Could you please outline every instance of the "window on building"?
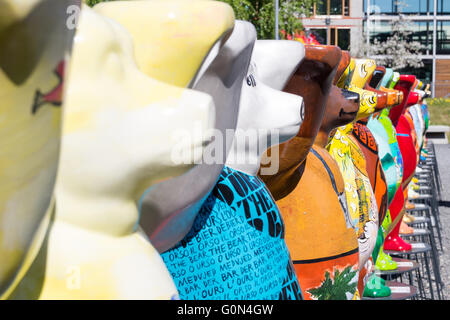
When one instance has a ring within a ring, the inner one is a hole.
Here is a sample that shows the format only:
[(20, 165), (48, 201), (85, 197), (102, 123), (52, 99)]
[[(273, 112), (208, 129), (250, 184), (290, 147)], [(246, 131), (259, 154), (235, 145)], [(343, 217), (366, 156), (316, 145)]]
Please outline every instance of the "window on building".
[(409, 40), (413, 41), (417, 41), (421, 43), (424, 48), (421, 53), (424, 54), (431, 55), (433, 50), (433, 22), (429, 21), (415, 21), (413, 27), (413, 33), (409, 36)]
[(309, 30), (315, 37), (317, 41), (321, 44), (327, 44), (327, 29), (323, 28), (321, 29), (311, 29)]
[(371, 14), (391, 14), (394, 12), (393, 9), (393, 0), (370, 0), (370, 6), (369, 8), (367, 7), (368, 1), (364, 0), (364, 10), (366, 13), (368, 8), (370, 13)]
[(350, 42), (350, 29), (330, 28), (329, 37), (329, 45), (334, 45), (338, 46), (343, 50), (349, 50)]
[(438, 0), (437, 10), (437, 14), (440, 15), (450, 15), (450, 1), (446, 0)]
[(334, 28), (327, 29), (323, 28), (324, 29), (310, 29), (309, 32), (314, 35), (317, 41), (321, 44), (337, 45), (343, 50), (349, 50), (350, 46), (350, 29), (346, 29)]
[(329, 39), (329, 45), (337, 45), (337, 35), (336, 30), (338, 29), (334, 28), (330, 28)]
[(343, 10), (343, 15), (345, 16), (349, 16), (350, 14), (350, 0), (346, 0), (344, 1), (343, 2), (344, 7)]
[(350, 29), (338, 29), (337, 32), (337, 45), (343, 50), (349, 50), (350, 48)]
[(330, 15), (349, 16), (350, 12), (350, 0), (320, 0), (314, 7), (314, 13), (316, 16), (319, 15)]
[[(394, 15), (401, 13), (405, 14), (424, 15), (433, 15), (434, 7), (434, 0), (417, 0), (409, 1), (387, 0), (370, 0), (370, 8), (367, 7), (368, 0), (364, 0), (364, 12), (367, 12), (367, 9), (369, 10), (371, 14)], [(450, 7), (450, 2), (447, 0), (446, 1), (445, 7)], [(439, 4), (438, 6), (438, 12), (439, 10)], [(438, 0), (438, 2), (441, 1), (443, 0)]]
[(329, 0), (330, 5), (328, 6), (330, 7), (329, 9), (330, 15), (343, 15), (343, 1), (341, 0)]
[[(433, 50), (433, 21), (415, 21), (412, 25), (411, 33), (408, 38), (408, 40), (413, 41), (417, 41), (421, 43), (423, 47), (421, 54), (431, 55)], [(379, 21), (375, 24), (371, 24), (371, 28), (369, 31), (370, 40), (373, 44), (374, 38), (381, 42), (385, 41), (392, 36), (392, 24), (388, 21)], [(364, 22), (364, 29), (368, 28), (366, 22)]]
[(320, 2), (315, 5), (315, 15), (327, 15), (328, 13), (328, 5), (326, 0), (321, 0), (323, 1), (318, 1)]
[(397, 11), (401, 13), (408, 14), (415, 14), (424, 15), (428, 14), (433, 15), (434, 7), (434, 1), (432, 0), (416, 0), (414, 1), (408, 1), (402, 2), (405, 4), (403, 5), (398, 5), (397, 7)]
[(436, 53), (439, 54), (446, 54), (446, 55), (450, 54), (450, 21), (437, 21), (437, 37), (436, 42), (437, 40)]
[(424, 63), (424, 67), (420, 68), (416, 68), (408, 67), (397, 71), (401, 73), (402, 74), (407, 74), (414, 75), (419, 79), (427, 83), (431, 83), (432, 81), (433, 60), (431, 59), (425, 59), (421, 61)]

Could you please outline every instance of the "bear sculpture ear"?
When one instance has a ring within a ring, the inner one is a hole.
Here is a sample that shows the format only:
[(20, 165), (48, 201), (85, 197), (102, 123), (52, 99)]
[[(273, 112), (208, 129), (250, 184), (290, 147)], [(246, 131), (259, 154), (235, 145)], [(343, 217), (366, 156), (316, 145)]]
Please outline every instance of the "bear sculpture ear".
[[(319, 46), (305, 45), (305, 57), (296, 71), (289, 80), (283, 91), (290, 93), (299, 95), (303, 97), (305, 108), (305, 115), (298, 134), (293, 138), (288, 141), (277, 146), (277, 151), (273, 147), (269, 149), (263, 157), (260, 175), (262, 179), (268, 187), (276, 200), (290, 193), (297, 184), (300, 177), (297, 169), (301, 166), (314, 142), (322, 122), (331, 86), (341, 59), (341, 48), (334, 46)], [(266, 163), (273, 165), (266, 159), (271, 156), (272, 152), (279, 152), (279, 169), (277, 173), (273, 175), (261, 175), (262, 170)]]
[(218, 1), (155, 0), (151, 1), (116, 1), (100, 3), (93, 7), (97, 12), (115, 20), (124, 26), (132, 36), (134, 44), (134, 52), (139, 69), (150, 77), (171, 84), (183, 87), (191, 87), (212, 61), (219, 50), (231, 34), (235, 22), (232, 8), (228, 4)]
[(305, 48), (303, 44), (297, 41), (285, 40), (257, 40), (254, 49), (252, 59), (259, 66), (258, 71), (258, 78), (266, 85), (277, 90), (282, 90), (299, 66), (305, 55)]

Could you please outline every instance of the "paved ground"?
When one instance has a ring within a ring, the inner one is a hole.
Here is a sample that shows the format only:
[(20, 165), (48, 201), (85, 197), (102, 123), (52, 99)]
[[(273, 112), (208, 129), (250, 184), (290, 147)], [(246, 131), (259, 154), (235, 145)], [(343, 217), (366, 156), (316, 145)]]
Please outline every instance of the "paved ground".
[(441, 195), (442, 200), (450, 202), (450, 144), (437, 144), (435, 146), (438, 164), (442, 183), (442, 187), (443, 187)]
[(442, 204), (439, 208), (441, 224), (442, 224), (442, 231), (443, 251), (440, 255), (441, 271), (441, 276), (445, 286), (444, 293), (446, 299), (450, 299), (450, 144), (443, 145), (435, 145), (437, 158), (440, 174), (442, 185), (441, 198)]

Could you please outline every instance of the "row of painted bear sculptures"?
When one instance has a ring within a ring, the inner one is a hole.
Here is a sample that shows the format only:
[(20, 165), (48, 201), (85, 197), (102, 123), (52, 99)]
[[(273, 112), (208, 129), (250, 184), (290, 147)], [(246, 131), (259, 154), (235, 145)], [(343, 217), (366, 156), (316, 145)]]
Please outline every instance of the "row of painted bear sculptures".
[(76, 29), (68, 27), (68, 8), (79, 8), (78, 0), (0, 0), (0, 140), (0, 298), (12, 299), (359, 299), (364, 294), (371, 296), (389, 295), (389, 288), (373, 275), (374, 265), (381, 269), (396, 269), (395, 262), (382, 250), (411, 250), (398, 234), (406, 203), (405, 198), (423, 145), (428, 122), (424, 85), (413, 76), (399, 74), (368, 59), (357, 59), (335, 46), (305, 45), (293, 40), (257, 40), (253, 24), (235, 19), (232, 8), (222, 2), (201, 0), (114, 1), (80, 9)]

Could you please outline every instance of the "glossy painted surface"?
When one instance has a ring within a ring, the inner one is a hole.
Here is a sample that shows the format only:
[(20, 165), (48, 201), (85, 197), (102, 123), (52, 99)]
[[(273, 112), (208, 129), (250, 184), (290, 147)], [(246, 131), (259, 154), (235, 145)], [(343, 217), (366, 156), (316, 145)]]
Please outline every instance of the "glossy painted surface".
[[(291, 78), (293, 74), (297, 69), (305, 55), (305, 48), (303, 44), (293, 40), (280, 41), (276, 40), (257, 40), (254, 47), (253, 57), (262, 67), (258, 68), (258, 75), (265, 85), (277, 90), (283, 90), (286, 84)], [(280, 62), (284, 63), (273, 63), (276, 61)]]
[[(273, 152), (279, 152), (280, 156), (279, 163), (279, 169), (277, 173), (273, 175), (262, 175), (260, 170), (259, 175), (266, 184), (276, 201), (286, 196), (296, 188), (304, 168), (302, 164), (308, 153), (315, 139), (321, 125), (330, 88), (338, 66), (341, 56), (341, 51), (338, 47), (332, 46), (315, 46), (305, 45), (306, 54), (304, 59), (285, 87), (283, 91), (302, 96), (304, 100), (305, 110), (304, 120), (298, 133), (295, 137), (284, 143), (279, 145)], [(272, 151), (269, 149), (266, 154), (270, 155)], [(264, 155), (263, 162), (265, 162), (267, 155)], [(262, 164), (262, 169), (266, 166)]]
[(417, 164), (417, 158), (415, 146), (411, 134), (411, 128), (405, 116), (399, 113), (404, 113), (406, 109), (418, 102), (418, 94), (411, 91), (416, 80), (414, 76), (409, 76), (401, 75), (395, 88), (404, 92), (404, 96), (408, 98), (400, 105), (391, 109), (389, 116), (393, 121), (396, 126), (398, 144), (403, 158), (403, 172), (402, 187), (399, 188), (390, 206), (392, 223), (389, 227), (389, 233), (384, 244), (384, 250), (405, 251), (411, 250), (411, 245), (399, 237), (400, 222), (405, 212), (404, 205), (406, 201), (404, 194), (407, 186), (411, 180)]
[(355, 68), (354, 73), (350, 75), (351, 79), (350, 80), (350, 84), (357, 87), (362, 88), (364, 88), (371, 77), (376, 68), (376, 65), (374, 60), (368, 59), (355, 59)]
[(364, 155), (355, 141), (344, 131), (338, 130), (335, 134), (327, 148), (334, 160), (337, 162), (345, 183), (345, 192), (350, 214), (352, 226), (355, 230), (359, 243), (359, 264), (360, 270), (369, 259), (376, 241), (376, 237), (378, 226), (378, 210), (376, 202), (366, 170), (366, 165)]
[(404, 111), (408, 102), (410, 92), (415, 81), (415, 76), (407, 75), (401, 75), (397, 83), (394, 88), (403, 92), (404, 99), (403, 99), (402, 103), (392, 108), (389, 113), (389, 117), (390, 117), (395, 127), (397, 124), (398, 120), (400, 116)]
[(421, 101), (420, 103), (413, 106), (409, 109), (411, 116), (412, 117), (417, 138), (417, 144), (416, 151), (419, 155), (421, 148), (422, 148), (425, 134), (425, 128), (424, 117), (422, 113), (421, 106)]
[(367, 84), (371, 87), (375, 89), (380, 89), (381, 83), (386, 74), (386, 69), (384, 66), (380, 66), (378, 65), (370, 78)]
[(61, 107), (65, 85), (65, 70), (74, 32), (66, 27), (66, 11), (69, 6), (80, 5), (79, 1), (69, 0), (55, 1), (57, 0), (44, 1), (36, 0), (24, 1), (0, 0), (0, 117), (1, 121), (0, 158), (0, 298), (7, 298), (31, 265), (43, 242), (54, 207), (53, 191), (59, 159), (62, 116)]
[[(304, 118), (304, 102), (301, 96), (288, 93), (275, 89), (285, 86), (293, 72), (300, 63), (304, 57), (304, 46), (300, 43), (289, 41), (273, 41), (265, 43), (263, 47), (259, 46), (255, 48), (242, 90), (240, 108), (237, 127), (230, 153), (226, 161), (227, 166), (250, 175), (256, 175), (260, 167), (261, 155), (263, 151), (260, 145), (256, 146), (251, 144), (268, 141), (268, 148), (274, 144), (282, 143), (292, 138), (298, 133)], [(267, 74), (260, 75), (260, 70), (271, 69), (277, 60), (276, 55), (271, 59), (266, 55), (262, 55), (261, 52), (270, 52), (291, 52), (292, 58), (284, 60), (285, 66), (278, 70), (280, 77), (276, 79), (272, 78)], [(278, 170), (276, 165), (278, 158), (271, 159), (274, 167), (266, 167), (261, 170), (261, 174), (275, 174)], [(257, 133), (257, 138), (250, 142), (246, 142), (249, 133)], [(271, 86), (265, 84), (270, 79)], [(275, 134), (277, 139), (272, 139)]]
[[(362, 292), (372, 267), (371, 255), (376, 242), (378, 226), (378, 218), (379, 212), (375, 195), (372, 188), (367, 170), (367, 163), (363, 152), (358, 144), (357, 140), (352, 135), (353, 123), (337, 130), (327, 147), (331, 155), (337, 162), (343, 176), (345, 183), (346, 196), (349, 207), (353, 225), (359, 242), (359, 275), (358, 286)], [(355, 120), (366, 118), (375, 112), (377, 103), (377, 93), (362, 89), (366, 84), (376, 67), (373, 60), (356, 60), (352, 59), (347, 72), (345, 72), (338, 83), (340, 83), (351, 91), (360, 93), (360, 107)], [(370, 140), (374, 142), (373, 136)]]
[(384, 127), (377, 117), (372, 117), (368, 122), (367, 126), (372, 133), (378, 146), (378, 152), (381, 163), (386, 180), (388, 189), (387, 196), (387, 201), (389, 205), (393, 198), (398, 187), (399, 187), (398, 180), (398, 172), (396, 166), (395, 160), (389, 145), (389, 137)]
[(400, 73), (396, 72), (394, 72), (391, 80), (388, 85), (389, 85), (388, 89), (394, 89), (395, 86), (399, 80), (400, 77)]
[[(377, 143), (370, 129), (367, 126), (368, 117), (353, 125), (353, 136), (357, 141), (364, 155), (366, 162), (366, 170), (369, 176), (378, 207), (379, 222), (381, 223), (385, 216), (388, 204), (387, 201), (387, 184), (383, 169), (382, 170)], [(377, 67), (369, 77), (365, 84), (364, 88), (377, 94), (377, 105), (374, 112), (378, 112), (388, 107), (388, 93), (375, 89), (378, 85), (384, 75), (385, 71), (385, 67)], [(392, 92), (392, 98), (396, 97), (396, 93)]]
[[(416, 157), (418, 158), (419, 154), (419, 149), (418, 138), (416, 130), (414, 121), (410, 111), (411, 109), (412, 108), (408, 108), (404, 113), (405, 118), (408, 122), (409, 125), (411, 129), (410, 133), (416, 152)], [(418, 159), (417, 160), (418, 163)]]
[(424, 116), (425, 128), (425, 130), (427, 130), (429, 126), (429, 113), (427, 105), (424, 103), (423, 105), (422, 103), (421, 109), (422, 107), (422, 112)]
[[(14, 298), (69, 299), (169, 299), (178, 297), (176, 287), (159, 254), (141, 231), (135, 228), (138, 222), (138, 209), (135, 200), (141, 185), (151, 185), (157, 181), (182, 174), (192, 168), (195, 162), (176, 163), (172, 157), (172, 149), (177, 146), (183, 151), (196, 150), (201, 154), (209, 139), (205, 133), (214, 110), (212, 98), (206, 94), (164, 83), (148, 77), (137, 69), (132, 53), (132, 41), (126, 30), (118, 23), (97, 13), (88, 7), (83, 7), (75, 38), (66, 95), (62, 146), (56, 193), (56, 212), (44, 245), (33, 265), (14, 293)], [(172, 133), (181, 128), (196, 138), (181, 142)], [(205, 131), (195, 136), (193, 123), (201, 123)], [(153, 148), (142, 148), (148, 144)]]
[(389, 88), (389, 84), (391, 81), (394, 75), (394, 73), (392, 69), (390, 68), (386, 68), (386, 71), (384, 76), (379, 85), (386, 88)]
[[(127, 29), (133, 39), (134, 53), (138, 67), (141, 71), (155, 79), (175, 85), (184, 87), (189, 85), (191, 87), (205, 69), (199, 67), (211, 51), (216, 54), (223, 43), (230, 34), (234, 24), (234, 14), (232, 8), (225, 3), (217, 1), (177, 0), (154, 0), (150, 1), (116, 1), (99, 3), (93, 8), (98, 12), (117, 21)], [(184, 59), (180, 64), (180, 57)]]
[(397, 185), (398, 185), (396, 189), (401, 186), (401, 184), (403, 177), (403, 160), (398, 143), (396, 130), (391, 120), (388, 115), (388, 110), (385, 109), (380, 115), (378, 119), (383, 126), (385, 130), (388, 135), (388, 140), (392, 155), (396, 164), (397, 172)]
[[(277, 201), (286, 225), (286, 240), (305, 299), (319, 299), (325, 297), (329, 299), (352, 299), (356, 292), (359, 272), (358, 243), (351, 219), (349, 215), (342, 176), (336, 163), (325, 149), (315, 145), (307, 156), (305, 170), (296, 189), (288, 196)], [(326, 279), (332, 279), (330, 288), (325, 286)], [(320, 189), (320, 195), (316, 192)]]
[(280, 213), (270, 193), (259, 178), (225, 167), (216, 186), (205, 202), (197, 217), (189, 234), (171, 250), (164, 252), (162, 256), (179, 290), (181, 299), (219, 299), (242, 300), (267, 299), (301, 299), (302, 295), (285, 241), (285, 227)]
[(411, 245), (398, 236), (398, 232), (399, 234), (400, 222), (404, 213), (404, 208), (405, 200), (402, 188), (399, 188), (389, 208), (391, 213), (392, 221), (388, 228), (388, 235), (387, 235), (383, 246), (384, 250), (407, 251), (411, 250)]
[(387, 254), (383, 251), (383, 247), (384, 241), (388, 233), (389, 227), (392, 222), (389, 209), (385, 218), (379, 230), (378, 235), (377, 244), (375, 249), (380, 249), (376, 258), (376, 267), (382, 270), (394, 270), (398, 267), (396, 262), (392, 258), (392, 257)]
[(353, 137), (356, 138), (357, 142), (363, 153), (366, 161), (366, 170), (377, 202), (378, 210), (378, 220), (380, 224), (385, 217), (388, 204), (388, 192), (386, 179), (379, 155), (379, 149), (374, 136), (368, 127), (359, 123), (355, 123), (353, 127)]
[(391, 290), (388, 286), (383, 283), (383, 279), (379, 277), (374, 274), (372, 274), (368, 281), (364, 291), (364, 297), (381, 298), (385, 297), (389, 297), (391, 294)]
[[(388, 201), (388, 196), (387, 181), (383, 170), (379, 153), (379, 149), (374, 136), (370, 129), (366, 126), (360, 123), (355, 123), (353, 129), (353, 137), (357, 140), (366, 160), (366, 167), (377, 204), (378, 210), (378, 220), (379, 226), (377, 234), (377, 239), (371, 255), (371, 262), (372, 264), (377, 261), (379, 250), (380, 250), (378, 244), (383, 234), (381, 225), (384, 220), (387, 213)], [(371, 296), (373, 297), (390, 295), (390, 290), (386, 287), (380, 286), (375, 289), (374, 282), (378, 279), (374, 279), (374, 275), (371, 275), (366, 284), (363, 296)], [(380, 287), (385, 289), (381, 291)]]
[[(376, 111), (377, 101), (377, 93), (362, 89), (368, 80), (371, 74), (375, 69), (375, 65), (373, 60), (361, 61), (360, 59), (357, 64), (355, 59), (352, 58), (350, 63), (338, 82), (337, 86), (342, 88), (347, 89), (360, 95), (360, 107), (355, 120), (365, 119)], [(345, 130), (349, 132), (351, 131), (351, 124)]]
[[(358, 264), (358, 242), (351, 223), (344, 191), (344, 185), (342, 176), (336, 163), (325, 149), (330, 131), (336, 127), (350, 122), (354, 119), (359, 108), (359, 95), (351, 92), (340, 89), (333, 85), (328, 98), (325, 115), (313, 146), (305, 161), (305, 167), (301, 178), (296, 188), (287, 196), (277, 201), (279, 207), (286, 225), (286, 240), (303, 294), (306, 299), (351, 299), (358, 296), (357, 287), (357, 280), (359, 275)], [(335, 81), (339, 78), (351, 60), (348, 52), (343, 51), (341, 61), (336, 72)], [(314, 185), (323, 192), (318, 193), (316, 188), (310, 188)]]
[[(256, 140), (250, 140), (248, 147), (234, 146), (227, 159), (226, 165), (215, 187), (201, 208), (188, 235), (173, 248), (161, 254), (177, 284), (182, 299), (301, 299), (302, 295), (286, 244), (283, 219), (269, 191), (264, 184), (256, 175), (262, 150), (258, 146), (259, 142), (267, 140), (270, 129), (279, 129), (281, 143), (292, 137), (298, 132), (302, 119), (302, 97), (280, 91), (265, 85), (266, 73), (261, 80), (258, 70), (271, 66), (275, 61), (261, 58), (261, 54), (254, 54), (246, 78), (243, 83), (238, 122), (234, 143), (239, 143), (245, 136), (245, 132), (261, 130)], [(277, 50), (291, 46), (294, 54), (301, 61), (304, 50), (303, 45), (296, 43), (277, 42), (265, 43), (264, 49)], [(285, 76), (274, 82), (273, 87), (282, 87), (289, 77)], [(191, 285), (191, 279), (204, 279), (203, 286), (199, 284)], [(256, 160), (248, 163), (241, 159)]]
[[(397, 156), (393, 154), (393, 150), (390, 146), (390, 141), (399, 148), (396, 138), (396, 133), (391, 121), (386, 115), (389, 109), (385, 109), (381, 114), (372, 116), (368, 122), (367, 126), (371, 131), (377, 143), (382, 167), (385, 175), (388, 188), (387, 198), (387, 204), (389, 206), (401, 184), (402, 176), (402, 170), (396, 162)], [(383, 251), (383, 246), (384, 240), (387, 234), (387, 229), (391, 222), (390, 212), (388, 208), (385, 218), (380, 221), (380, 227), (378, 231), (377, 241), (373, 252), (372, 257), (377, 268), (381, 270), (395, 270), (397, 267), (394, 261), (387, 255)], [(366, 288), (365, 295), (374, 296), (376, 291)], [(393, 76), (391, 71), (388, 75), (381, 80), (385, 83), (391, 80), (388, 78)], [(401, 153), (399, 153), (399, 159), (401, 159)], [(379, 88), (383, 90), (384, 86)], [(391, 90), (395, 92), (399, 91)]]
[[(141, 206), (140, 210), (141, 214), (140, 224), (160, 252), (167, 250), (183, 239), (189, 231), (196, 216), (206, 198), (214, 187), (221, 172), (232, 147), (233, 137), (237, 124), (240, 107), (243, 86), (256, 39), (256, 32), (252, 25), (243, 21), (236, 21), (235, 26), (231, 35), (194, 86), (194, 89), (210, 94), (213, 98), (216, 106), (216, 110), (214, 120), (215, 138), (213, 143), (204, 151), (201, 162), (186, 174), (157, 184), (144, 192), (140, 200)], [(294, 64), (285, 63), (292, 68), (296, 68)], [(180, 56), (180, 64), (184, 57)], [(213, 153), (215, 157), (211, 157)]]
[[(251, 27), (242, 22), (235, 24), (233, 10), (226, 3), (207, 1), (185, 1), (175, 0), (163, 1), (124, 1), (104, 2), (93, 7), (96, 11), (121, 23), (130, 33), (133, 39), (135, 55), (139, 69), (152, 78), (184, 87), (189, 87), (211, 95), (216, 106), (214, 118), (214, 127), (224, 138), (226, 128), (232, 133), (237, 126), (241, 85), (250, 60), (252, 49), (256, 38)], [(204, 156), (210, 154), (210, 149), (220, 149), (221, 153), (216, 162), (202, 159), (193, 169), (179, 177), (158, 183), (149, 189), (143, 190), (139, 200), (140, 225), (157, 249), (161, 252), (173, 246), (187, 234), (203, 202), (214, 186), (222, 169), (231, 146), (232, 141), (223, 141), (222, 145), (211, 144), (204, 152)], [(186, 134), (180, 131), (179, 135), (186, 138)]]
[[(402, 182), (404, 188), (411, 179), (417, 164), (414, 150), (414, 144), (411, 135), (411, 131), (412, 129), (404, 115), (401, 115), (397, 121), (397, 125), (394, 120), (396, 119), (398, 109), (395, 110), (391, 109), (389, 116), (396, 125), (397, 138), (404, 162), (403, 169), (403, 178)], [(406, 92), (405, 95), (409, 98), (403, 103), (403, 112), (410, 107), (418, 102), (418, 94), (414, 92), (409, 92), (411, 80), (415, 76), (410, 76), (405, 80), (403, 74), (400, 78), (403, 82), (402, 84), (397, 84), (400, 90)], [(395, 108), (402, 107), (401, 106)]]
[[(370, 76), (364, 87), (367, 90), (373, 92), (377, 94), (377, 104), (375, 108), (376, 112), (380, 111), (387, 107), (387, 106), (389, 102), (389, 93), (382, 90), (375, 89), (377, 88), (370, 85), (370, 80), (373, 78), (371, 77)], [(392, 101), (396, 95), (393, 91), (390, 98)]]

